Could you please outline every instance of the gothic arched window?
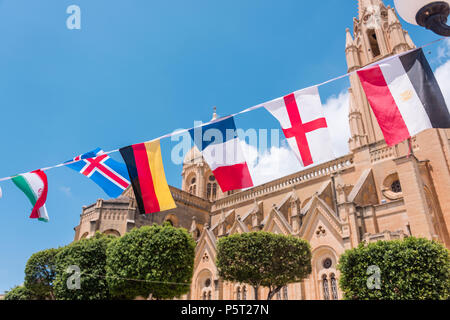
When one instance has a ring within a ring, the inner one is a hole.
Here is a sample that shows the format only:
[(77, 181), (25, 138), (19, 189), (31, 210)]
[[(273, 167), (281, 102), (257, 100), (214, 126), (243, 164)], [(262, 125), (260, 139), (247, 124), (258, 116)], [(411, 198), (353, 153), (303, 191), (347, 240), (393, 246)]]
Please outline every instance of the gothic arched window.
[(236, 288), (236, 300), (241, 300), (241, 290), (239, 286)]
[(367, 32), (367, 34), (370, 46), (370, 49), (372, 53), (374, 58), (380, 55), (381, 54), (376, 33), (374, 29), (369, 29)]
[(215, 199), (217, 195), (217, 185), (215, 182), (212, 186), (212, 198)]
[(242, 289), (242, 300), (247, 300), (247, 289), (245, 285)]
[(189, 193), (190, 193), (194, 195), (196, 195), (196, 179), (197, 178), (193, 177), (190, 182)]
[(207, 199), (210, 200), (215, 200), (217, 196), (217, 186), (216, 179), (213, 174), (208, 178), (209, 181), (207, 185)]
[(212, 187), (211, 183), (208, 183), (207, 186), (207, 199), (210, 199), (211, 195)]
[(334, 274), (333, 273), (330, 277), (331, 279), (331, 283), (332, 299), (334, 300), (338, 300), (338, 299), (337, 282)]
[(324, 300), (328, 300), (330, 299), (329, 292), (329, 287), (328, 280), (326, 275), (323, 275), (322, 280), (323, 292)]

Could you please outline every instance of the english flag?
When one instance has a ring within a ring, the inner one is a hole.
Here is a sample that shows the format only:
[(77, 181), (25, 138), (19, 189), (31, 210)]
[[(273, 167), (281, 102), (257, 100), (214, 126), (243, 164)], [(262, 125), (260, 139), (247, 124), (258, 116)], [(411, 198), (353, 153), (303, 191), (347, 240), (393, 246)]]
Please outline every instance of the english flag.
[(264, 104), (264, 106), (280, 123), (284, 134), (291, 148), (300, 162), (304, 167), (333, 159), (334, 157), (331, 145), (331, 141), (326, 120), (324, 116), (321, 102), (319, 92), (317, 87), (311, 87), (290, 94), (286, 96)]
[(450, 128), (450, 115), (443, 96), (435, 77), (421, 48), (406, 54), (395, 57), (376, 65), (358, 71), (357, 73), (361, 81), (362, 86), (384, 136), (386, 143), (390, 146), (397, 144), (424, 130), (431, 128)]

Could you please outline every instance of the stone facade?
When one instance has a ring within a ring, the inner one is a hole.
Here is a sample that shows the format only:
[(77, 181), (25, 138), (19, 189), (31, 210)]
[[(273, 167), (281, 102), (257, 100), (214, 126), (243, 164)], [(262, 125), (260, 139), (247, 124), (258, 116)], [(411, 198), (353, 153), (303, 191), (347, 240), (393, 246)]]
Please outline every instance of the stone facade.
[[(182, 190), (170, 187), (177, 205), (176, 209), (144, 217), (137, 213), (132, 190), (126, 190), (122, 196), (113, 200), (98, 200), (96, 204), (83, 208), (79, 225), (75, 229), (75, 240), (91, 236), (96, 230), (120, 236), (132, 228), (168, 220), (174, 225), (187, 228), (197, 241), (194, 275), (187, 299), (253, 299), (253, 289), (246, 285), (221, 281), (215, 265), (217, 238), (234, 233), (261, 230), (301, 237), (310, 242), (312, 250), (312, 274), (301, 283), (289, 284), (274, 299), (341, 299), (342, 294), (338, 287), (339, 272), (335, 269), (340, 256), (345, 250), (356, 247), (361, 241), (400, 239), (411, 235), (436, 240), (450, 248), (450, 130), (438, 129), (427, 130), (412, 138), (411, 143), (405, 142), (390, 148), (386, 144), (357, 77), (354, 73), (351, 77), (349, 118), (351, 133), (349, 143), (351, 154), (247, 190), (224, 194), (220, 190), (209, 168), (195, 147), (186, 156), (182, 174)], [(387, 7), (379, 0), (359, 0), (359, 17), (355, 18), (353, 32), (347, 29), (345, 50), (349, 72), (391, 55), (414, 48), (413, 42), (401, 25), (393, 8)], [(267, 290), (261, 288), (258, 296), (267, 297)]]

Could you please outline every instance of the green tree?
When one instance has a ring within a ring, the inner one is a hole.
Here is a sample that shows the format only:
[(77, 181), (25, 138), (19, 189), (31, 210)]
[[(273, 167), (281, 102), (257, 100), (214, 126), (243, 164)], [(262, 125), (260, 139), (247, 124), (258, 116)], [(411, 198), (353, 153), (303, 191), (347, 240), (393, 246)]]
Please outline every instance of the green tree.
[(403, 240), (383, 241), (368, 244), (362, 243), (356, 248), (346, 251), (340, 258), (338, 268), (341, 272), (340, 281), (340, 287), (344, 293), (344, 299), (387, 299), (391, 300), (408, 299), (450, 299), (450, 266), (449, 251), (438, 242), (410, 237)]
[[(105, 276), (106, 274), (106, 250), (113, 237), (97, 233), (94, 237), (74, 242), (64, 247), (60, 248), (56, 256), (56, 268), (57, 272), (54, 284), (54, 291), (56, 299), (61, 300), (99, 300), (108, 299), (111, 297)], [(77, 283), (72, 281), (73, 277), (77, 275), (71, 269), (68, 273), (69, 266), (75, 266), (79, 268), (80, 272), (80, 290), (67, 285), (69, 283)]]
[(245, 283), (253, 286), (255, 293), (255, 298), (258, 299), (257, 293), (260, 286), (269, 287), (269, 293), (267, 299), (271, 300), (273, 296), (289, 283), (299, 282), (307, 276), (311, 271), (311, 253), (309, 243), (302, 239), (291, 236), (279, 235), (266, 232), (249, 232), (251, 233), (235, 234), (219, 239), (217, 246), (218, 251), (216, 264), (220, 275), (224, 280)]
[(27, 287), (21, 286), (16, 286), (11, 289), (12, 290), (7, 291), (5, 295), (4, 300), (33, 300), (34, 298), (31, 291), (26, 288)]
[(109, 246), (107, 252), (107, 278), (112, 293), (123, 298), (132, 299), (138, 296), (148, 297), (151, 293), (155, 299), (168, 299), (179, 296), (189, 291), (193, 270), (195, 250), (196, 243), (186, 230), (181, 228), (175, 228), (167, 223), (161, 226), (156, 225), (143, 227), (136, 229), (113, 241)]
[(33, 254), (28, 260), (25, 269), (25, 281), (24, 286), (33, 293), (34, 296), (38, 299), (54, 299), (53, 287), (53, 283), (55, 279), (56, 273), (55, 257), (59, 249), (46, 249)]

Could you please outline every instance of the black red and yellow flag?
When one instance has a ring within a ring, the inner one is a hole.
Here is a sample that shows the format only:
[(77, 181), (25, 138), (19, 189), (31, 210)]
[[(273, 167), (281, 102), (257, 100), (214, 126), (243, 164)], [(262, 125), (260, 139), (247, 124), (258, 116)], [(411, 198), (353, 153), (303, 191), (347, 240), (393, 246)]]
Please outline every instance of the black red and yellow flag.
[(161, 153), (160, 140), (132, 145), (120, 149), (120, 152), (126, 164), (137, 203), (140, 213), (148, 214), (167, 210), (175, 208), (176, 206), (166, 180)]

